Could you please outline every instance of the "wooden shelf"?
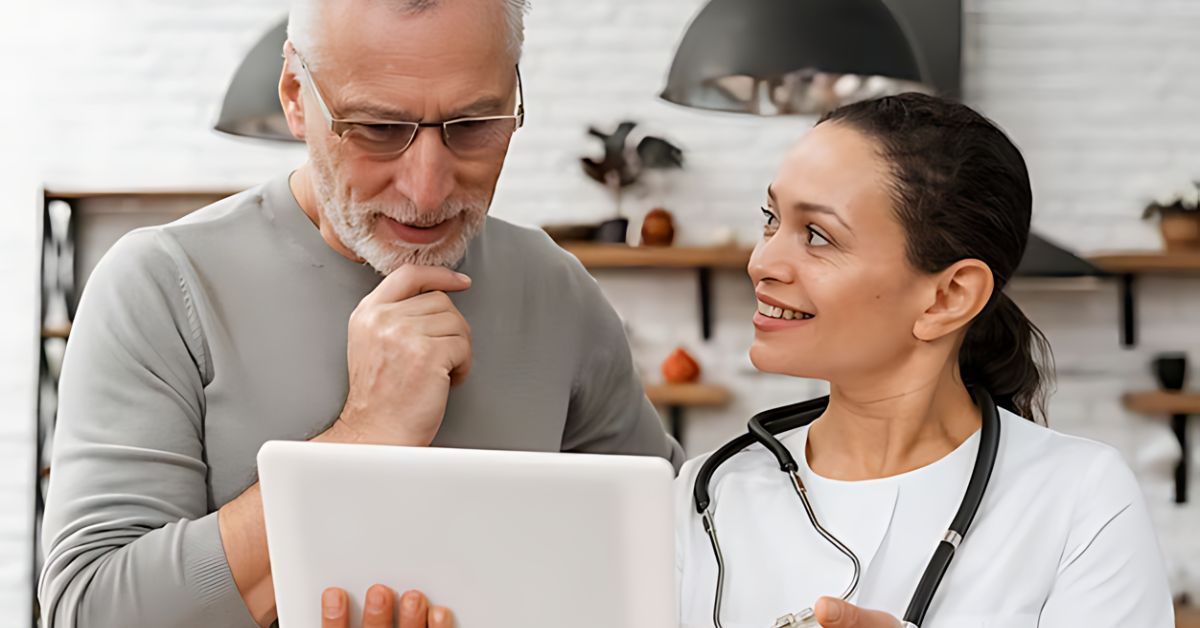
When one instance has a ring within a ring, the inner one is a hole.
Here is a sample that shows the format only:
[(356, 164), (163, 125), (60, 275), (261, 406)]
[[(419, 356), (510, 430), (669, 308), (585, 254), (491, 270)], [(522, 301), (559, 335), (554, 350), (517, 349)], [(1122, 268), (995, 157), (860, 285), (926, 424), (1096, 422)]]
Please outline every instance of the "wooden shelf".
[(1120, 282), (1119, 290), (1122, 329), (1121, 336), (1123, 347), (1133, 347), (1137, 341), (1137, 311), (1135, 297), (1137, 277), (1144, 274), (1187, 276), (1200, 276), (1200, 251), (1170, 252), (1161, 251), (1132, 251), (1114, 252), (1092, 256), (1088, 259), (1092, 264), (1108, 274), (1117, 276)]
[(47, 327), (43, 328), (41, 334), (43, 339), (54, 338), (68, 338), (71, 330), (70, 324), (57, 327)]
[(71, 200), (105, 198), (177, 198), (208, 197), (218, 200), (238, 193), (243, 191), (220, 188), (196, 189), (175, 189), (171, 188), (136, 190), (114, 189), (105, 190), (101, 189), (84, 190), (56, 189), (50, 189), (44, 190), (44, 195), (47, 200)]
[(712, 407), (726, 405), (731, 398), (730, 392), (725, 388), (717, 385), (705, 384), (665, 384), (646, 386), (646, 393), (651, 402), (657, 405), (685, 407)]
[(667, 417), (670, 432), (679, 444), (683, 444), (684, 420), (685, 409), (697, 407), (717, 407), (727, 404), (732, 396), (728, 389), (717, 385), (695, 383), (697, 384), (673, 384), (647, 385), (645, 388), (648, 399), (655, 405), (665, 407), (668, 412)]
[(713, 326), (712, 287), (711, 275), (714, 269), (738, 270), (744, 273), (749, 261), (752, 250), (735, 246), (717, 247), (634, 247), (617, 244), (600, 244), (584, 242), (559, 242), (560, 246), (577, 257), (587, 269), (621, 269), (644, 268), (688, 269), (697, 271), (699, 283), (699, 300), (702, 337), (706, 340), (711, 338)]
[(1090, 258), (1091, 262), (1106, 272), (1114, 274), (1150, 274), (1154, 273), (1175, 274), (1200, 274), (1200, 251), (1186, 253), (1154, 251), (1134, 252), (1134, 251), (1097, 255)]
[(1200, 628), (1200, 608), (1188, 606), (1176, 605), (1176, 628)]
[(577, 257), (585, 267), (594, 269), (599, 268), (711, 268), (746, 269), (752, 249), (733, 247), (635, 247), (623, 245), (563, 242), (561, 246)]
[(1158, 415), (1168, 415), (1171, 429), (1179, 443), (1182, 456), (1175, 469), (1175, 504), (1187, 504), (1190, 472), (1191, 448), (1188, 433), (1188, 421), (1191, 415), (1200, 414), (1200, 393), (1191, 391), (1176, 392), (1159, 390), (1157, 391), (1133, 392), (1123, 395), (1122, 402), (1127, 409), (1143, 414)]
[(1143, 414), (1200, 414), (1200, 393), (1189, 392), (1147, 391), (1129, 393), (1125, 394), (1122, 399), (1123, 405), (1129, 410)]

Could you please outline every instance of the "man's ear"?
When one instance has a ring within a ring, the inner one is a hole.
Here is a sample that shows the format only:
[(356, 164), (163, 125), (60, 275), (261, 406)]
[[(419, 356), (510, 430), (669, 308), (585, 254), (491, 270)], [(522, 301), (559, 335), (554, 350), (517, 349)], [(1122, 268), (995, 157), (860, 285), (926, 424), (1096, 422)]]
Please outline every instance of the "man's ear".
[(300, 78), (298, 72), (303, 71), (296, 67), (298, 62), (293, 45), (288, 40), (283, 47), (284, 62), (279, 85), (279, 97), (288, 127), (294, 137), (302, 141), (306, 139), (305, 113)]
[(915, 337), (924, 341), (933, 341), (951, 334), (967, 326), (987, 305), (994, 289), (994, 278), (990, 268), (981, 260), (967, 259), (955, 263), (940, 273), (933, 287), (936, 291), (932, 304), (915, 320), (913, 332)]

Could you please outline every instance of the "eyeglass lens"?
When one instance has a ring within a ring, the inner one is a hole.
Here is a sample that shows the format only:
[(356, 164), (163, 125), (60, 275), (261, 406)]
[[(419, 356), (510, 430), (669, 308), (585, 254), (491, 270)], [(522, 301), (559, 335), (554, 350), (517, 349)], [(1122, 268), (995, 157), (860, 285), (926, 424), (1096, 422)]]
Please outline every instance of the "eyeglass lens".
[[(453, 152), (464, 155), (482, 155), (504, 150), (516, 129), (517, 123), (513, 118), (502, 118), (466, 119), (445, 123), (443, 134), (445, 143)], [(401, 153), (410, 146), (419, 127), (415, 124), (350, 124), (344, 136), (365, 152), (377, 155), (391, 155)]]

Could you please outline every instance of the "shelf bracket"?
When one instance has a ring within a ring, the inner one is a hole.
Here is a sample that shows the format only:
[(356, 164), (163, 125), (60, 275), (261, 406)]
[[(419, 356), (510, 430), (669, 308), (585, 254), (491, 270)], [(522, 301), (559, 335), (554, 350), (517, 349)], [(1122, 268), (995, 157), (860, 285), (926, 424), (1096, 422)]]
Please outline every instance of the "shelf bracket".
[(1136, 281), (1136, 276), (1132, 274), (1122, 274), (1120, 278), (1120, 286), (1119, 290), (1121, 303), (1122, 347), (1131, 348), (1137, 344), (1137, 327), (1135, 295)]
[(699, 302), (701, 321), (702, 336), (705, 341), (709, 340), (712, 336), (712, 268), (703, 266), (698, 268), (699, 294)]
[(1188, 479), (1191, 454), (1187, 432), (1189, 414), (1173, 414), (1171, 420), (1171, 427), (1180, 445), (1181, 453), (1181, 459), (1175, 470), (1175, 504), (1185, 504), (1188, 500)]
[(667, 407), (669, 422), (669, 429), (671, 434), (682, 447), (684, 434), (684, 416), (685, 410), (683, 405), (671, 405)]

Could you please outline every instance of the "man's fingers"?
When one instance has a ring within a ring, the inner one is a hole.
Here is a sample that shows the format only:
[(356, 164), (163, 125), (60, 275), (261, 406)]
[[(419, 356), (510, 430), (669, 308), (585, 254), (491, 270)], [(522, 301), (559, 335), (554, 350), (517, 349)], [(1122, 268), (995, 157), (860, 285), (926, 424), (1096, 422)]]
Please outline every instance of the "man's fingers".
[(395, 612), (395, 596), (391, 589), (383, 585), (376, 584), (367, 591), (364, 606), (362, 628), (394, 628)]
[(449, 336), (441, 338), (437, 338), (433, 340), (443, 346), (447, 357), (451, 386), (456, 386), (466, 379), (470, 372), (472, 359), (471, 344), (469, 338), (458, 336)]
[(398, 628), (428, 628), (427, 619), (429, 607), (426, 597), (420, 591), (408, 591), (400, 599), (400, 619)]
[(902, 623), (894, 617), (884, 612), (862, 609), (842, 600), (823, 596), (818, 602), (814, 610), (816, 618), (823, 628), (900, 628)]
[(405, 265), (388, 275), (361, 303), (368, 304), (390, 303), (405, 300), (423, 293), (432, 291), (455, 292), (465, 290), (471, 286), (471, 280), (467, 276), (443, 267)]
[(450, 311), (459, 312), (446, 292), (438, 290), (420, 294), (399, 302), (380, 304), (384, 309), (404, 315), (411, 316), (431, 314)]
[(449, 609), (442, 607), (435, 606), (430, 609), (429, 614), (428, 628), (454, 628), (454, 618), (453, 614)]
[(328, 588), (323, 592), (321, 601), (322, 607), (322, 628), (349, 628), (349, 610), (348, 597), (345, 591), (339, 588)]
[(437, 338), (457, 336), (469, 339), (471, 332), (470, 326), (458, 311), (445, 311), (437, 313), (426, 314), (417, 316), (404, 316), (402, 321), (397, 321), (396, 325), (401, 325), (405, 332), (414, 333), (431, 338)]

